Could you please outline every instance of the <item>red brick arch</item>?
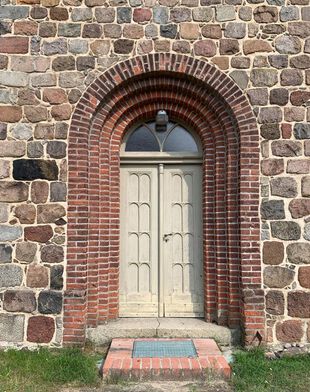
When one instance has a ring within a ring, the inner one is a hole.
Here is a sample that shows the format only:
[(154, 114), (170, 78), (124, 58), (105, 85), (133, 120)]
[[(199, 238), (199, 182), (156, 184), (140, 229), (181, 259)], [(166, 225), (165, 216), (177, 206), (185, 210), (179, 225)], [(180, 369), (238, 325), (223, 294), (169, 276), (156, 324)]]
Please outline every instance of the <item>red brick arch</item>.
[(203, 198), (205, 299), (205, 310), (206, 320), (233, 327), (239, 325), (244, 328), (245, 341), (249, 343), (257, 331), (264, 336), (264, 304), (262, 287), (259, 245), (259, 137), (255, 119), (250, 106), (242, 92), (232, 80), (209, 63), (186, 56), (170, 54), (156, 54), (133, 58), (117, 64), (105, 72), (89, 86), (77, 106), (72, 119), (69, 136), (69, 175), (67, 273), (64, 314), (64, 344), (82, 344), (85, 339), (85, 328), (95, 327), (107, 320), (118, 316), (119, 228), (119, 151), (122, 138), (127, 129), (139, 121), (153, 119), (158, 110), (165, 109), (171, 118), (186, 123), (194, 129), (200, 137), (203, 148)]

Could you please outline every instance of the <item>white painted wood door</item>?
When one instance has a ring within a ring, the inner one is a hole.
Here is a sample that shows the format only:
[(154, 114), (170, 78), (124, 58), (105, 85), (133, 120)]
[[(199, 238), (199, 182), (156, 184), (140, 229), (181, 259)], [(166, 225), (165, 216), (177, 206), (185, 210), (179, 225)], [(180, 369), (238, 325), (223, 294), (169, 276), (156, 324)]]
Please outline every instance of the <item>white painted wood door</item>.
[(161, 165), (127, 165), (121, 167), (121, 249), (120, 272), (120, 317), (203, 317), (202, 237), (201, 174), (201, 167), (197, 165)]

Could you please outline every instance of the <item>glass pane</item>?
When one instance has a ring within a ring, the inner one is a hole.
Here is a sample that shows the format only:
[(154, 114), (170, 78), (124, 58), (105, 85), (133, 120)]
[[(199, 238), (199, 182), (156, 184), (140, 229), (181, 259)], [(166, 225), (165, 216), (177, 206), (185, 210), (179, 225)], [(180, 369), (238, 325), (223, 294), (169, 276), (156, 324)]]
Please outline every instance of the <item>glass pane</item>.
[(196, 143), (192, 135), (182, 127), (180, 126), (176, 126), (169, 135), (166, 140), (164, 146), (163, 151), (166, 152), (198, 152), (198, 148)]
[(125, 151), (160, 151), (158, 143), (156, 139), (152, 133), (144, 126), (141, 126), (132, 133), (127, 141)]

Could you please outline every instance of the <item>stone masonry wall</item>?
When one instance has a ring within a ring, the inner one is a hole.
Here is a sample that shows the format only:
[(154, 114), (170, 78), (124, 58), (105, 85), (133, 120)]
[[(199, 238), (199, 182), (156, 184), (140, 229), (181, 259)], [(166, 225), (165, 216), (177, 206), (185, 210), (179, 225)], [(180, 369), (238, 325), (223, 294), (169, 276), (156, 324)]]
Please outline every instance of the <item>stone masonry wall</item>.
[(63, 287), (66, 249), (67, 135), (71, 116), (82, 93), (94, 79), (113, 64), (136, 55), (157, 52), (183, 53), (210, 61), (234, 80), (247, 95), (259, 122), (261, 138), (261, 196), (263, 281), (266, 292), (267, 337), (269, 342), (310, 342), (310, 158), (310, 90), (310, 13), (309, 0), (109, 0), (17, 0), (0, 0), (0, 258), (0, 344), (27, 345), (40, 343), (61, 344), (62, 326)]

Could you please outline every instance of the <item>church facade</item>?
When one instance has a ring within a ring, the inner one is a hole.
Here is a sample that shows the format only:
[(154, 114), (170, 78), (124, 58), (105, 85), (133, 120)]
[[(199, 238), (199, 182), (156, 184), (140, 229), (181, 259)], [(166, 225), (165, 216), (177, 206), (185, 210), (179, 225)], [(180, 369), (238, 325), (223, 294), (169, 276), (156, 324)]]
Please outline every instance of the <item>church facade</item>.
[(310, 10), (309, 0), (17, 0), (3, 0), (0, 10), (0, 345), (84, 345), (88, 328), (94, 328), (119, 317), (195, 317), (241, 331), (244, 344), (251, 345), (257, 340), (269, 344), (310, 342)]

